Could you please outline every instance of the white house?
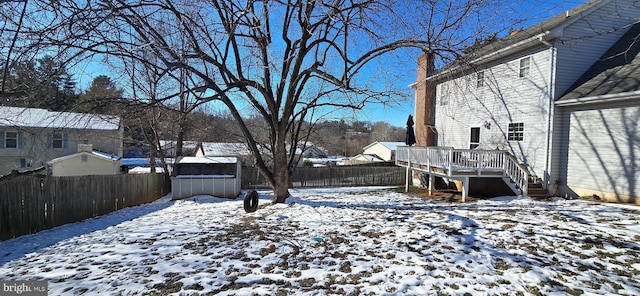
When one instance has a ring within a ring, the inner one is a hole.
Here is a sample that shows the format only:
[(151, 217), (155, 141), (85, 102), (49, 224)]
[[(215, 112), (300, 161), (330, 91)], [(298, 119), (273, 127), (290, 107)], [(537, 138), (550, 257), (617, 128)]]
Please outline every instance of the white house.
[[(418, 80), (413, 86), (416, 90), (416, 136), (418, 144), (454, 147), (460, 149), (497, 149), (509, 151), (528, 169), (530, 175), (537, 177), (550, 193), (562, 196), (587, 196), (596, 195), (603, 199), (615, 201), (636, 202), (640, 191), (640, 82), (639, 42), (640, 32), (640, 2), (632, 0), (597, 0), (583, 4), (562, 14), (485, 46), (437, 71), (432, 71), (432, 54), (419, 58)], [(433, 140), (429, 144), (429, 133), (433, 133)]]
[(377, 141), (368, 145), (363, 148), (363, 155), (375, 155), (380, 159), (384, 161), (393, 161), (395, 158), (395, 152), (398, 146), (403, 146), (406, 144), (403, 142), (381, 142)]
[(52, 159), (76, 153), (78, 144), (92, 144), (93, 149), (106, 153), (121, 156), (123, 149), (123, 132), (120, 126), (120, 118), (116, 116), (65, 112), (54, 112), (43, 109), (11, 107), (0, 106), (0, 175), (5, 175), (14, 170), (23, 171), (46, 166), (44, 165)]
[(352, 157), (348, 159), (340, 161), (336, 164), (341, 165), (357, 165), (373, 163), (380, 163), (385, 162), (385, 161), (376, 155), (364, 154), (359, 154), (357, 155)]

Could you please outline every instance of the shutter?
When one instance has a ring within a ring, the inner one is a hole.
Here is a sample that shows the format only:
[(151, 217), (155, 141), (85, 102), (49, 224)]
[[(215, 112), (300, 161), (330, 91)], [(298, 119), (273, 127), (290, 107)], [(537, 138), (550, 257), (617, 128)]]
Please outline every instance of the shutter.
[(20, 130), (17, 134), (17, 148), (19, 149), (23, 149), (24, 147), (24, 143), (23, 132), (21, 131)]
[(68, 149), (68, 134), (64, 133), (63, 134), (63, 149)]
[(53, 135), (51, 134), (47, 134), (47, 138), (46, 147), (48, 149), (53, 149)]
[(0, 133), (0, 149), (4, 149), (5, 147), (5, 132), (3, 131), (1, 132)]

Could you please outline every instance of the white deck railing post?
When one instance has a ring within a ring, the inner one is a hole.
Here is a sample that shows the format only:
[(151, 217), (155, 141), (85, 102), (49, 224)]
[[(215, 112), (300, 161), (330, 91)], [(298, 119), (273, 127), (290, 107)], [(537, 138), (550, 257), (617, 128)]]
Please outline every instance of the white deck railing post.
[(407, 191), (412, 180), (413, 165), (417, 165), (416, 170), (426, 172), (432, 177), (434, 174), (448, 177), (454, 177), (459, 178), (471, 171), (475, 170), (477, 176), (482, 176), (484, 172), (489, 172), (493, 177), (496, 170), (501, 170), (502, 177), (509, 177), (522, 192), (522, 194), (527, 194), (528, 190), (528, 170), (523, 166), (510, 154), (505, 151), (489, 151), (461, 149), (457, 150), (452, 147), (412, 147), (404, 146), (398, 148), (396, 164), (403, 166), (407, 164), (405, 191)]
[(448, 154), (448, 171), (447, 175), (450, 176), (452, 176), (453, 166), (453, 148), (450, 148)]

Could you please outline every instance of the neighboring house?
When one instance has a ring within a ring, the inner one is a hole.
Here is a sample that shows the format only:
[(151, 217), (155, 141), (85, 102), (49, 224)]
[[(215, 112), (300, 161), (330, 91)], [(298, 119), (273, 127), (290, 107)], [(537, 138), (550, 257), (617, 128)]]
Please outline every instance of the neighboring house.
[[(151, 173), (151, 160), (148, 158), (139, 157), (137, 158), (122, 158), (122, 165), (123, 169), (128, 173)], [(155, 158), (155, 173), (162, 173), (164, 170), (161, 159)]]
[(245, 143), (232, 143), (210, 142), (203, 142), (199, 144), (201, 148), (197, 149), (198, 153), (194, 156), (219, 157), (235, 157), (240, 158), (243, 162), (247, 162), (252, 159), (252, 155)]
[(598, 195), (601, 199), (629, 202), (636, 202), (640, 188), (640, 61), (638, 56), (640, 31), (640, 2), (632, 0), (602, 0), (591, 1), (541, 23), (483, 47), (437, 71), (433, 71), (433, 55), (427, 54), (419, 59), (418, 80), (413, 86), (416, 90), (416, 136), (419, 146), (445, 146), (461, 149), (498, 149), (510, 152), (553, 194), (561, 196), (585, 196)]
[(199, 142), (195, 141), (182, 141), (182, 155), (177, 155), (177, 141), (167, 140), (160, 140), (159, 142), (160, 148), (164, 154), (165, 158), (176, 158), (180, 156), (190, 156), (203, 155), (203, 152)]
[(384, 162), (386, 161), (382, 159), (376, 155), (364, 154), (360, 154), (343, 161), (338, 162), (338, 165), (357, 165), (373, 163), (379, 163)]
[[(327, 149), (323, 147), (314, 144), (314, 143), (310, 142), (306, 142), (304, 146), (304, 151), (301, 152), (303, 157), (306, 158), (327, 158), (329, 153)], [(298, 145), (301, 146), (303, 145)]]
[(5, 175), (14, 170), (23, 171), (45, 166), (48, 161), (60, 157), (76, 153), (78, 144), (92, 144), (93, 149), (112, 155), (122, 155), (123, 147), (123, 132), (120, 126), (120, 118), (116, 116), (50, 111), (44, 109), (9, 107), (0, 106), (0, 175)]
[(77, 144), (78, 152), (73, 154), (57, 158), (47, 162), (46, 167), (46, 171), (47, 175), (56, 176), (76, 176), (99, 175), (113, 175), (121, 173), (121, 158), (115, 155), (93, 150), (91, 144)]
[(395, 160), (395, 153), (398, 146), (405, 146), (405, 142), (380, 142), (376, 141), (364, 147), (362, 155), (374, 155), (383, 161), (387, 161), (387, 162)]

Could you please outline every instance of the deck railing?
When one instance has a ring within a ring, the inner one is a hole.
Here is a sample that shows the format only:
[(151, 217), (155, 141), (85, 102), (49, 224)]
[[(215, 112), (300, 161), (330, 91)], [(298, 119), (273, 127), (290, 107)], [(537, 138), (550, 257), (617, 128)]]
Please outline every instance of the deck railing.
[(396, 151), (396, 163), (401, 166), (421, 167), (425, 170), (430, 171), (434, 171), (438, 168), (439, 173), (448, 177), (454, 177), (461, 174), (467, 175), (474, 174), (479, 177), (488, 174), (492, 174), (501, 173), (503, 177), (508, 177), (523, 194), (526, 194), (528, 185), (528, 170), (518, 162), (516, 158), (506, 151), (498, 150), (484, 150), (454, 149), (450, 147), (417, 147), (399, 146)]

